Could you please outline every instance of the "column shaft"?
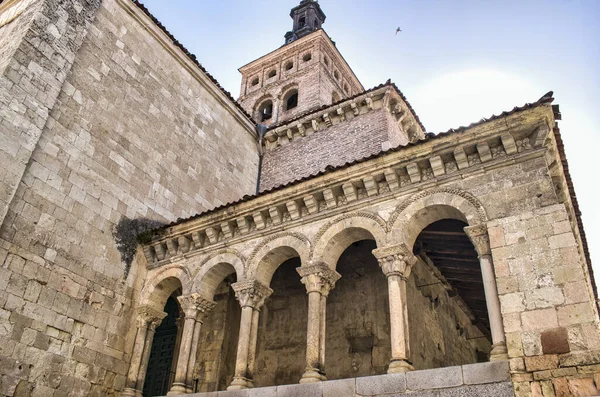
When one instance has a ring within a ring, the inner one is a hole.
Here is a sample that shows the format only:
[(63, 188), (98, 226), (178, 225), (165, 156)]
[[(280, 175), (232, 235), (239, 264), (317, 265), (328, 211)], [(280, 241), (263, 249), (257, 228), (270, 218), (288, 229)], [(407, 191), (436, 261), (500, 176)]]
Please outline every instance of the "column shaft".
[(237, 354), (234, 379), (232, 383), (228, 388), (228, 390), (234, 390), (243, 389), (248, 387), (247, 371), (248, 365), (249, 348), (252, 325), (253, 308), (249, 306), (242, 307)]
[(480, 257), (480, 263), (488, 313), (492, 337), (492, 351), (490, 355), (490, 360), (495, 360), (508, 359), (502, 316), (496, 282), (493, 268), (491, 255), (487, 254)]
[(142, 359), (138, 374), (136, 388), (139, 392), (143, 391), (150, 355), (152, 347), (153, 339), (155, 334), (155, 330), (152, 326), (147, 329), (145, 340), (145, 345), (142, 357)]
[[(399, 275), (390, 275), (388, 278), (388, 286), (390, 313), (390, 327), (392, 362), (399, 361), (403, 361), (407, 360), (406, 347), (405, 316), (401, 284), (404, 282)], [(390, 370), (392, 369), (392, 365), (390, 365)]]
[(252, 385), (254, 376), (255, 366), (256, 354), (259, 319), (260, 311), (255, 309), (253, 311), (251, 329), (249, 349), (248, 360), (247, 373), (247, 377)]
[(321, 300), (320, 326), (319, 345), (319, 368), (322, 376), (322, 380), (326, 380), (325, 375), (325, 364), (326, 342), (326, 312), (327, 296), (322, 295), (320, 300)]
[(321, 381), (319, 360), (320, 352), (320, 338), (319, 336), (321, 328), (321, 293), (317, 291), (310, 291), (308, 294), (308, 310), (307, 333), (306, 365), (306, 369), (300, 383), (307, 383)]
[(139, 371), (145, 346), (146, 335), (147, 331), (147, 326), (138, 326), (132, 354), (130, 364), (129, 370), (127, 378), (126, 389), (130, 389), (135, 390)]
[(190, 350), (189, 358), (187, 368), (186, 384), (189, 388), (188, 392), (194, 392), (193, 388), (194, 386), (194, 380), (193, 378), (195, 366), (197, 358), (197, 354), (199, 341), (202, 322), (196, 320), (194, 327), (193, 335)]
[(187, 368), (194, 329), (195, 319), (195, 315), (190, 315), (186, 313), (186, 314), (179, 352), (174, 383), (168, 395), (178, 395), (186, 393), (186, 386)]

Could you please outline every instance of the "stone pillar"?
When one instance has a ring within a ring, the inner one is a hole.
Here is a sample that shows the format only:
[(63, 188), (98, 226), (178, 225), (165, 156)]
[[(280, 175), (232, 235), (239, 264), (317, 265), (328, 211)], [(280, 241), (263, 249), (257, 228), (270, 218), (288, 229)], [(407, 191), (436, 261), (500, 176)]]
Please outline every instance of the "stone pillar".
[(125, 388), (121, 394), (124, 397), (130, 397), (141, 396), (145, 379), (148, 364), (148, 360), (152, 346), (155, 329), (168, 314), (148, 306), (144, 306), (137, 309), (137, 316), (136, 320), (137, 326), (137, 331)]
[(478, 254), (481, 269), (485, 295), (492, 337), (492, 350), (490, 353), (490, 361), (500, 360), (504, 360), (508, 359), (507, 349), (499, 298), (491, 253), (489, 238), (486, 225), (482, 224), (463, 228), (465, 232), (473, 244)]
[(265, 299), (271, 295), (273, 291), (268, 287), (255, 280), (241, 281), (231, 285), (242, 308), (238, 345), (234, 378), (227, 390), (239, 390), (254, 387), (252, 376), (254, 372), (254, 362), (257, 338), (259, 311), (264, 303)]
[(302, 283), (306, 286), (308, 297), (307, 347), (306, 354), (306, 368), (300, 383), (310, 383), (326, 380), (325, 373), (325, 336), (326, 328), (325, 324), (326, 304), (326, 299), (329, 293), (341, 276), (325, 263), (319, 263), (310, 266), (297, 268), (298, 273), (302, 278)]
[(408, 327), (408, 317), (406, 297), (406, 283), (411, 272), (412, 267), (416, 261), (416, 258), (404, 243), (399, 245), (380, 248), (373, 250), (373, 254), (377, 259), (382, 270), (386, 276), (388, 281), (388, 288), (390, 312), (390, 328), (391, 348), (392, 358), (388, 369), (388, 373), (397, 373), (415, 370), (409, 358), (410, 354)]
[[(194, 341), (194, 336), (199, 334), (199, 329), (204, 318), (207, 313), (214, 308), (215, 303), (203, 297), (197, 293), (186, 296), (177, 297), (185, 316), (180, 344), (174, 383), (170, 390), (167, 394), (168, 396), (186, 394), (192, 386), (187, 383), (189, 366), (191, 360), (195, 366), (195, 357), (197, 352), (193, 350), (194, 344), (197, 348), (198, 340)], [(198, 326), (198, 332), (195, 331)]]

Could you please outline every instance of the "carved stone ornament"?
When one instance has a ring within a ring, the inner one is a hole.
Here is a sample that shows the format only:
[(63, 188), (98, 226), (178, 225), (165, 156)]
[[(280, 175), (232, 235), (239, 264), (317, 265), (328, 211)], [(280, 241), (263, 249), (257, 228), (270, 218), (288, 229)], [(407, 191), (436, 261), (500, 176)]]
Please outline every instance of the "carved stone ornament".
[(211, 310), (215, 307), (216, 303), (208, 299), (197, 293), (193, 293), (193, 294), (185, 296), (180, 296), (177, 298), (185, 315), (186, 318), (193, 318), (198, 321), (202, 321)]
[(273, 293), (272, 289), (256, 280), (246, 280), (248, 281), (243, 281), (232, 284), (236, 297), (240, 303), (241, 307), (251, 307), (257, 310), (261, 308), (264, 303), (265, 299), (269, 297)]
[(154, 330), (159, 326), (162, 321), (168, 314), (149, 306), (142, 306), (137, 309), (137, 324), (138, 328), (146, 328)]
[(490, 242), (486, 224), (479, 224), (481, 225), (469, 226), (463, 229), (473, 244), (480, 258), (481, 257), (487, 255), (491, 255)]
[(377, 259), (382, 270), (387, 277), (394, 276), (398, 276), (405, 280), (410, 276), (412, 266), (416, 263), (417, 259), (413, 253), (408, 248), (404, 243), (397, 245), (379, 248), (372, 251), (373, 254)]
[(307, 290), (307, 293), (314, 292), (319, 292), (326, 297), (332, 288), (334, 288), (335, 284), (341, 277), (341, 275), (324, 263), (320, 262), (310, 266), (302, 267), (296, 269), (298, 273), (302, 278), (301, 281), (305, 286)]

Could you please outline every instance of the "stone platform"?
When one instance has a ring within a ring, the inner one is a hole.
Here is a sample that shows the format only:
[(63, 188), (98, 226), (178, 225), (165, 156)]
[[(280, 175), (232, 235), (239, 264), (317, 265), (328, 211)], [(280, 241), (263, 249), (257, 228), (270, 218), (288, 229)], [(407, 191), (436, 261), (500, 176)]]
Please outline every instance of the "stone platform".
[(381, 396), (396, 397), (402, 396), (417, 397), (515, 397), (510, 377), (508, 361), (495, 361), (497, 362), (484, 363), (410, 372), (405, 374), (393, 374), (338, 380), (309, 384), (299, 384), (269, 387), (246, 390), (199, 393), (187, 395), (189, 397), (364, 397), (377, 397)]

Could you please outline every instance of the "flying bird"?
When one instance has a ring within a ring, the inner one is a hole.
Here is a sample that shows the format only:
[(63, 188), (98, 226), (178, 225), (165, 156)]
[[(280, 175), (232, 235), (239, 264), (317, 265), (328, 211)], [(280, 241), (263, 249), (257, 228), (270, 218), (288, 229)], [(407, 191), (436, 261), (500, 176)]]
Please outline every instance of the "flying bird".
[(402, 32), (401, 28), (399, 26), (396, 30), (396, 35), (400, 32)]

